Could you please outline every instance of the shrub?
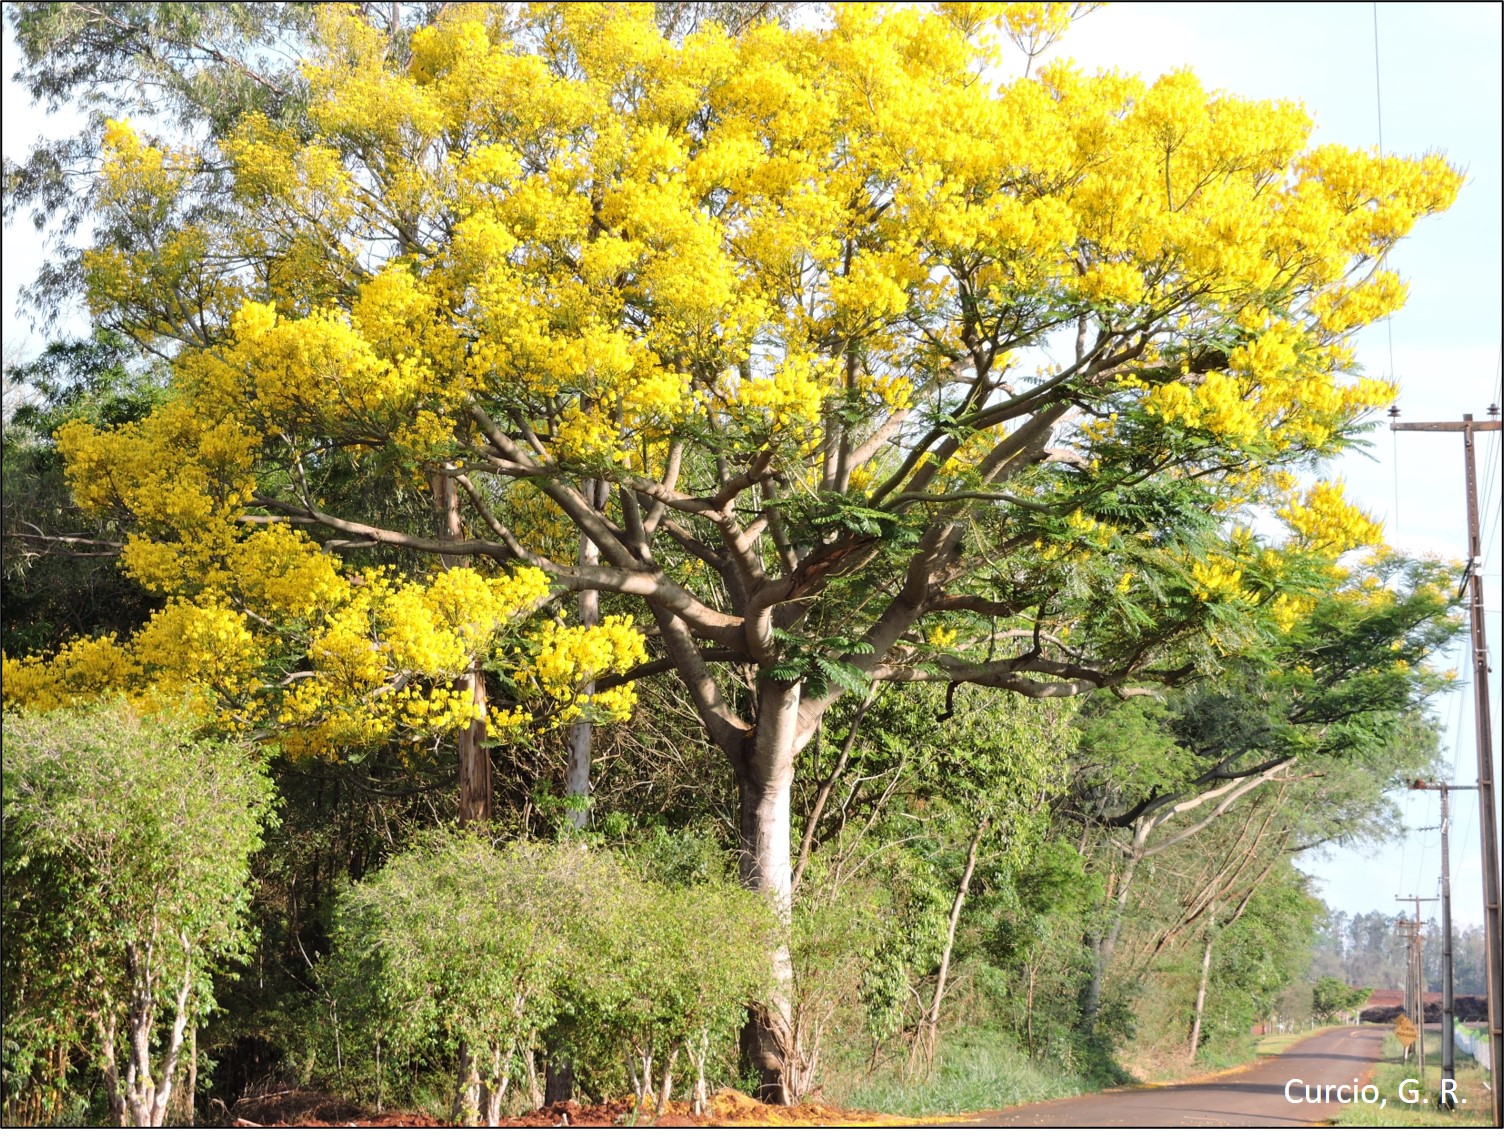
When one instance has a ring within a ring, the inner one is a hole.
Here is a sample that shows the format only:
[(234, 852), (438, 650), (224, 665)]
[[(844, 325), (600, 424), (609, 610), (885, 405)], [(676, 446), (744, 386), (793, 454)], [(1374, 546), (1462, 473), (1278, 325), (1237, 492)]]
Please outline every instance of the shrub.
[(455, 1120), (470, 1123), (499, 1120), (505, 1094), (524, 1077), (531, 1102), (538, 1102), (536, 1051), (545, 1041), (551, 1058), (571, 1060), (582, 1082), (598, 1086), (617, 1085), (624, 1066), (640, 1101), (668, 1098), (677, 1068), (694, 1073), (697, 1099), (704, 1102), (706, 1058), (740, 1023), (745, 1005), (767, 984), (766, 961), (777, 924), (764, 901), (727, 882), (677, 887), (645, 879), (616, 855), (579, 846), (519, 843), (498, 847), (474, 828), (441, 831), (393, 859), (375, 876), (348, 889), (338, 907), (332, 956), (321, 969), (343, 1013), (393, 1057), (441, 1063), (456, 1073)]
[(553, 1019), (552, 994), (563, 959), (563, 943), (546, 911), (534, 856), (526, 849), (499, 850), (473, 830), (435, 832), (389, 862), (380, 872), (347, 890), (338, 904), (334, 934), (335, 952), (327, 971), (338, 1002), (394, 1058), (431, 1056), (457, 1070), (454, 1118), (474, 1125), (482, 1116), (494, 1124), (530, 1037)]
[(8, 1099), (35, 1079), (43, 1052), (80, 1048), (101, 1074), (115, 1123), (159, 1127), (165, 1118), (185, 1037), (213, 1008), (213, 978), (225, 965), (246, 959), (253, 940), (245, 915), (249, 897), (249, 861), (270, 815), (271, 783), (244, 746), (202, 740), (185, 710), (143, 715), (119, 702), (92, 708), (6, 716), (3, 778), (5, 1086)]

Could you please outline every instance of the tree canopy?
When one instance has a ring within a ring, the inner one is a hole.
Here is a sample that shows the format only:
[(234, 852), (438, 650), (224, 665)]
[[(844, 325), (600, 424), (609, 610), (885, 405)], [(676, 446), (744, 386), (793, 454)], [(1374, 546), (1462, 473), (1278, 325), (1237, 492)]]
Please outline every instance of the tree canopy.
[[(996, 79), (1003, 53), (1063, 29), (1067, 6), (944, 3), (925, 8), (841, 4), (807, 28), (752, 22), (735, 37), (713, 21), (667, 37), (647, 5), (446, 5), (417, 21), (375, 20), (361, 7), (317, 7), (294, 102), (247, 98), (232, 122), (185, 102), (196, 130), (161, 138), (123, 117), (105, 123), (87, 202), (94, 235), (53, 277), (80, 286), (97, 323), (172, 363), (163, 404), (119, 428), (74, 421), (56, 435), (79, 505), (122, 520), (126, 572), (166, 602), (135, 635), (77, 640), (51, 658), (6, 659), (6, 702), (53, 706), (109, 690), (205, 690), (230, 729), (277, 733), (305, 756), (348, 759), (396, 737), (415, 747), (480, 730), (491, 745), (558, 723), (624, 718), (637, 679), (674, 674), (738, 781), (743, 880), (788, 914), (793, 763), (837, 701), (876, 682), (975, 684), (1040, 698), (1181, 684), (1237, 659), (1268, 660), (1333, 590), (1382, 607), (1400, 600), (1341, 558), (1382, 538), (1334, 483), (1298, 477), (1343, 450), (1395, 388), (1356, 371), (1350, 335), (1400, 306), (1406, 288), (1383, 258), (1419, 219), (1449, 206), (1462, 179), (1439, 155), (1408, 159), (1310, 143), (1311, 120), (1298, 106), (1210, 92), (1185, 70), (1151, 81), (1051, 64), (1015, 82)], [(757, 1049), (766, 1087), (789, 1083), (788, 1014), (775, 995)], [(565, 590), (602, 592), (611, 613), (593, 628), (534, 618)]]

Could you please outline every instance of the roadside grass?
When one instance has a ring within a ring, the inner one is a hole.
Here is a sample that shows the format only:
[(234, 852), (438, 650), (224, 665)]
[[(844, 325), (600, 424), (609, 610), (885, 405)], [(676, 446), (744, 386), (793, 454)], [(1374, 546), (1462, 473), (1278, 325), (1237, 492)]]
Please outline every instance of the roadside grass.
[(1085, 1076), (1053, 1070), (1032, 1062), (1007, 1038), (990, 1030), (962, 1029), (942, 1041), (934, 1070), (927, 1080), (906, 1081), (899, 1073), (881, 1072), (838, 1096), (845, 1107), (907, 1117), (946, 1117), (1093, 1092), (1105, 1086)]
[(1270, 1056), (1280, 1054), (1297, 1042), (1339, 1027), (1329, 1024), (1325, 1024), (1301, 1032), (1273, 1035), (1266, 1035), (1259, 1038), (1254, 1049), (1257, 1056)]
[[(1372, 1082), (1379, 1091), (1382, 1105), (1361, 1103), (1345, 1106), (1332, 1122), (1338, 1127), (1427, 1127), (1442, 1128), (1491, 1126), (1492, 1117), (1485, 1070), (1464, 1054), (1456, 1053), (1457, 1109), (1451, 1112), (1438, 1108), (1440, 1085), (1440, 1036), (1426, 1035), (1426, 1067), (1423, 1089), (1415, 1062), (1401, 1063), (1401, 1048), (1391, 1033), (1385, 1036), (1382, 1061), (1373, 1069)], [(1400, 1084), (1410, 1078), (1421, 1101), (1409, 1105), (1400, 1098)]]

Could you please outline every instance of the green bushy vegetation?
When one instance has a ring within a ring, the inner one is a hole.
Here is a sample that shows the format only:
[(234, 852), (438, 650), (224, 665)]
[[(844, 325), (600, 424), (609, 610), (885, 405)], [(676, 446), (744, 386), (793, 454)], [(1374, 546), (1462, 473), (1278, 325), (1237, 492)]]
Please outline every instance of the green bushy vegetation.
[(343, 1036), (344, 1063), (367, 1078), (382, 1076), (374, 1055), (385, 1053), (386, 1085), (357, 1085), (373, 1095), (412, 1104), (417, 1089), (399, 1074), (404, 1069), (442, 1070), (454, 1084), (452, 1114), (459, 1122), (495, 1121), (507, 1105), (540, 1106), (543, 1092), (535, 1056), (544, 1045), (550, 1060), (571, 1062), (579, 1083), (596, 1099), (620, 1094), (624, 1066), (635, 1098), (663, 1108), (677, 1083), (691, 1085), (694, 1108), (703, 1109), (708, 1094), (707, 1065), (714, 1074), (750, 1003), (766, 996), (770, 976), (765, 963), (777, 922), (766, 904), (725, 877), (681, 885), (658, 883), (620, 856), (580, 844), (494, 843), (486, 834), (463, 830), (432, 833), (343, 894), (337, 904), (332, 950), (317, 976), (350, 1023)]
[(1205, 92), (1184, 72), (1154, 83), (1044, 69), (994, 89), (992, 43), (1038, 52), (1088, 6), (835, 6), (826, 27), (790, 28), (787, 5), (11, 4), (5, 7), (32, 93), (94, 110), (83, 132), (6, 164), (6, 220), (26, 208), (77, 237), (41, 274), (39, 298), (87, 297), (92, 334), (6, 370), (4, 480), (4, 1117), (38, 1123), (224, 1119), (250, 1087), (273, 1085), (476, 1123), (562, 1095), (654, 1105), (728, 1084), (782, 1104), (813, 1096), (910, 1115), (949, 1114), (1242, 1060), (1253, 1023), (1336, 1003), (1303, 978), (1321, 912), (1294, 860), (1306, 849), (1378, 842), (1398, 827), (1388, 789), (1431, 773), (1439, 748), (1425, 702), (1453, 680), (1433, 665), (1457, 631), (1453, 567), (1396, 553), (1336, 485), (1301, 482), (1355, 443), (1388, 387), (1349, 374), (1348, 336), (1404, 292), (1372, 267), (1417, 220), (1447, 207), (1461, 177), (1443, 162), (1314, 149), (1294, 108)]
[(1100, 1089), (1114, 1082), (1063, 1070), (1047, 1060), (1031, 1060), (1012, 1034), (984, 1028), (964, 1027), (947, 1032), (940, 1046), (932, 1072), (923, 1078), (907, 1079), (899, 1072), (886, 1069), (873, 1076), (852, 1076), (852, 1082), (835, 1090), (852, 1107), (893, 1115), (915, 1117), (944, 1117), (1008, 1107), (1015, 1104), (1071, 1096)]
[(215, 1008), (215, 979), (230, 965), (246, 961), (256, 937), (248, 917), (251, 861), (270, 815), (272, 787), (253, 752), (242, 745), (201, 739), (203, 725), (179, 709), (145, 716), (117, 702), (94, 709), (6, 715), (3, 777), (5, 980), (4, 1069), (9, 1115), (21, 1117), (30, 1106), (66, 1107), (62, 1081), (76, 1061), (101, 1082), (108, 1112), (118, 1124), (161, 1125), (178, 1089), (185, 1042)]

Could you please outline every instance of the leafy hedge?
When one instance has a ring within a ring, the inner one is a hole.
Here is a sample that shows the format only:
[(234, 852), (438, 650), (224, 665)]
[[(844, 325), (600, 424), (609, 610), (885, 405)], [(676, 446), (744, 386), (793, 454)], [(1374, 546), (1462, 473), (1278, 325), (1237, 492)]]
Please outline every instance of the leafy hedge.
[(446, 1067), (454, 1076), (453, 1116), (464, 1123), (495, 1122), (511, 1094), (534, 1104), (540, 1102), (539, 1055), (572, 1063), (580, 1081), (598, 1086), (616, 1082), (623, 1067), (638, 1101), (664, 1105), (680, 1072), (694, 1077), (696, 1106), (706, 1099), (706, 1064), (713, 1050), (733, 1037), (749, 1003), (764, 992), (777, 920), (764, 901), (726, 880), (678, 886), (655, 881), (618, 855), (571, 844), (493, 843), (476, 829), (451, 829), (430, 835), (344, 894), (338, 906), (331, 954), (321, 975), (343, 1017), (359, 1032), (345, 1042), (387, 1054), (387, 1062)]

